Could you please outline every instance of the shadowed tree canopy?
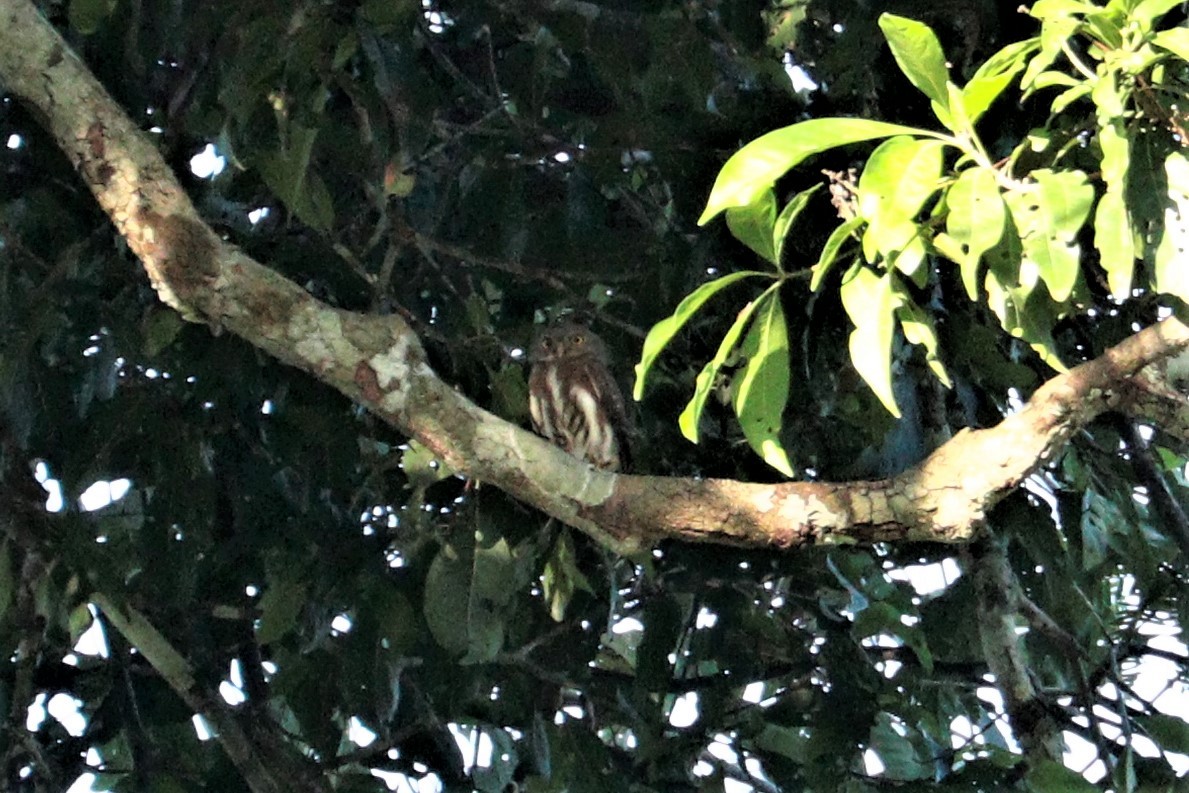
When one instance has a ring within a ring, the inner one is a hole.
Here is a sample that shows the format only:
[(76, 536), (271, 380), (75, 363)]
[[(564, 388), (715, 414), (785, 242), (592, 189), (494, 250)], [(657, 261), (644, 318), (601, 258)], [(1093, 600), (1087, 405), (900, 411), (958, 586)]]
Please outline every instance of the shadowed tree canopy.
[[(1183, 152), (1189, 33), (1178, 1), (1039, 2), (1029, 12), (993, 2), (547, 2), (0, 0), (0, 583), (0, 771), (9, 790), (581, 791), (1174, 790), (1189, 769), (1185, 643), (1189, 386), (1189, 161)], [(528, 433), (525, 348), (541, 324), (565, 317), (593, 326), (627, 394), (634, 383), (631, 471), (598, 472)]]

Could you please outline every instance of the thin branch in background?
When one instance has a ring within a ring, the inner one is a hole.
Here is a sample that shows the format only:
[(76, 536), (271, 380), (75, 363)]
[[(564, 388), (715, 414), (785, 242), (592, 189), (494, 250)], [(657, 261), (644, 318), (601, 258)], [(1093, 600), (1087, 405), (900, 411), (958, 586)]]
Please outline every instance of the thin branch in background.
[(1140, 483), (1148, 493), (1153, 514), (1163, 532), (1179, 545), (1183, 558), (1189, 559), (1189, 518), (1167, 485), (1166, 479), (1162, 474), (1147, 443), (1135, 423), (1114, 413), (1114, 423), (1130, 452), (1129, 459)]

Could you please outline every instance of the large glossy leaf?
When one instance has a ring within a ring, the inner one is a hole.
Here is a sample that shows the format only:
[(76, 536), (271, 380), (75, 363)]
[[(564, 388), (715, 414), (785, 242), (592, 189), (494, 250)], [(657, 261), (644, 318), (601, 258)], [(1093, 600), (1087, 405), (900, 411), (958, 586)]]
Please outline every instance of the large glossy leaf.
[(721, 341), (715, 356), (703, 368), (697, 377), (695, 387), (695, 393), (679, 417), (679, 425), (684, 436), (696, 444), (699, 438), (698, 425), (706, 401), (716, 384), (719, 372), (735, 349), (755, 310), (766, 301), (772, 299), (776, 294), (779, 284), (771, 287), (757, 299), (748, 303), (738, 314), (734, 322)]
[(932, 100), (948, 109), (948, 93), (946, 87), (948, 76), (945, 57), (937, 37), (928, 26), (920, 22), (884, 12), (879, 18), (879, 25), (900, 68), (914, 85)]
[(780, 439), (783, 412), (788, 398), (790, 375), (790, 365), (787, 328), (778, 290), (768, 293), (753, 322), (743, 345), (746, 362), (733, 381), (733, 405), (744, 434), (752, 448), (771, 466), (787, 476), (793, 477), (792, 466)]
[(938, 189), (945, 144), (940, 141), (899, 136), (884, 142), (873, 153), (859, 181), (858, 192), (859, 213), (868, 223), (863, 239), (864, 254), (868, 261), (874, 261), (877, 253), (889, 262), (894, 260), (897, 268), (911, 276), (924, 257), (923, 233), (916, 221), (916, 216)]
[(900, 134), (917, 135), (934, 133), (897, 124), (854, 118), (824, 118), (809, 120), (768, 133), (753, 141), (731, 156), (720, 171), (698, 225), (704, 225), (720, 213), (733, 207), (747, 206), (757, 201), (779, 177), (811, 155), (844, 145)]
[(892, 388), (891, 369), (891, 350), (895, 324), (895, 311), (901, 300), (892, 273), (878, 274), (866, 267), (857, 266), (844, 278), (840, 291), (843, 306), (855, 327), (850, 336), (849, 348), (852, 364), (893, 416), (900, 416)]
[(1044, 283), (1055, 301), (1063, 302), (1069, 298), (1080, 272), (1080, 249), (1076, 239), (1089, 214), (1095, 194), (1085, 175), (1079, 171), (1055, 172), (1047, 169), (1034, 172), (1035, 186), (1007, 192), (1005, 196), (1021, 234), (1024, 251), (1024, 260), (1020, 285), (1028, 289), (1033, 288), (1036, 279)]
[(643, 344), (640, 361), (635, 367), (636, 378), (633, 390), (633, 398), (637, 400), (642, 398), (647, 374), (660, 353), (672, 338), (697, 311), (708, 300), (723, 289), (746, 278), (771, 275), (758, 271), (741, 271), (724, 276), (702, 285), (683, 299), (671, 315), (653, 326)]
[(1121, 194), (1110, 190), (1099, 200), (1094, 219), (1095, 242), (1100, 254), (1100, 262), (1107, 274), (1107, 280), (1112, 296), (1121, 301), (1130, 295), (1135, 257), (1134, 239), (1126, 204)]
[(1189, 249), (1189, 159), (1179, 152), (1174, 152), (1167, 157), (1164, 165), (1167, 178), (1170, 206), (1165, 210), (1163, 232), (1156, 250), (1154, 273), (1154, 287), (1157, 291), (1173, 295), (1189, 303), (1189, 267), (1186, 263), (1185, 251)]
[(1127, 176), (1130, 165), (1130, 145), (1124, 131), (1123, 118), (1112, 118), (1104, 122), (1100, 128), (1098, 138), (1102, 154), (1102, 177), (1107, 187), (1106, 192), (1099, 201), (1094, 220), (1095, 245), (1099, 252), (1100, 263), (1107, 274), (1108, 284), (1114, 297), (1121, 301), (1130, 295), (1133, 271), (1136, 257), (1135, 243), (1129, 211), (1126, 205)]
[(959, 257), (955, 261), (959, 264), (963, 284), (970, 300), (978, 300), (978, 276), (980, 263), (984, 254), (1001, 240), (1003, 235), (1006, 211), (993, 171), (985, 167), (974, 167), (963, 170), (946, 195), (946, 232), (959, 247), (953, 254)]

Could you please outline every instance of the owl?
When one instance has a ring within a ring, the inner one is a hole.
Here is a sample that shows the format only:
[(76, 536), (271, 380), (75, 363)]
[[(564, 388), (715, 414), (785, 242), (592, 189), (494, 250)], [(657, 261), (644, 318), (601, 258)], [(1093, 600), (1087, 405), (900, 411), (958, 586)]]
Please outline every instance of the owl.
[(602, 340), (588, 328), (577, 323), (565, 321), (540, 329), (531, 345), (529, 359), (532, 364), (528, 384), (530, 414), (535, 431), (561, 448), (601, 469), (615, 471), (626, 468), (628, 460), (627, 435), (628, 421), (623, 395), (609, 369), (607, 350)]

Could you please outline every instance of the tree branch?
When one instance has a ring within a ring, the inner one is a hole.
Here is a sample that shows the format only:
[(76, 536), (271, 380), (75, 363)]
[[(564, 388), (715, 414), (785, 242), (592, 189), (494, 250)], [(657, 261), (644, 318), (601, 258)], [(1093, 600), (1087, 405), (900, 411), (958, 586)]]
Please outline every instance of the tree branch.
[[(331, 308), (219, 238), (201, 219), (165, 162), (29, 0), (0, 0), (0, 79), (34, 109), (140, 260), (160, 298), (188, 318), (237, 335), (283, 362), (310, 373), (426, 445), (451, 468), (500, 488), (623, 553), (669, 538), (749, 546), (789, 547), (807, 544), (909, 540), (965, 543), (980, 531), (986, 512), (1035, 470), (1052, 460), (1072, 433), (1108, 409), (1125, 409), (1150, 384), (1164, 381), (1159, 361), (1189, 347), (1189, 327), (1171, 318), (1135, 334), (1104, 355), (1044, 384), (1024, 408), (994, 428), (961, 432), (916, 467), (892, 479), (846, 483), (796, 482), (777, 484), (617, 475), (595, 470), (531, 434), (478, 408), (435, 375), (415, 334), (400, 317), (360, 315)], [(1187, 401), (1179, 396), (1180, 411), (1164, 414), (1183, 427)], [(1178, 404), (1166, 392), (1163, 405)]]
[(330, 793), (325, 778), (300, 756), (294, 748), (260, 724), (246, 728), (231, 710), (214, 699), (211, 693), (202, 691), (188, 662), (140, 612), (130, 607), (121, 608), (112, 598), (97, 591), (90, 597), (104, 616), (145, 659), (188, 707), (205, 718), (215, 729), (219, 741), (254, 793), (285, 793), (289, 791), (305, 791), (309, 793)]

